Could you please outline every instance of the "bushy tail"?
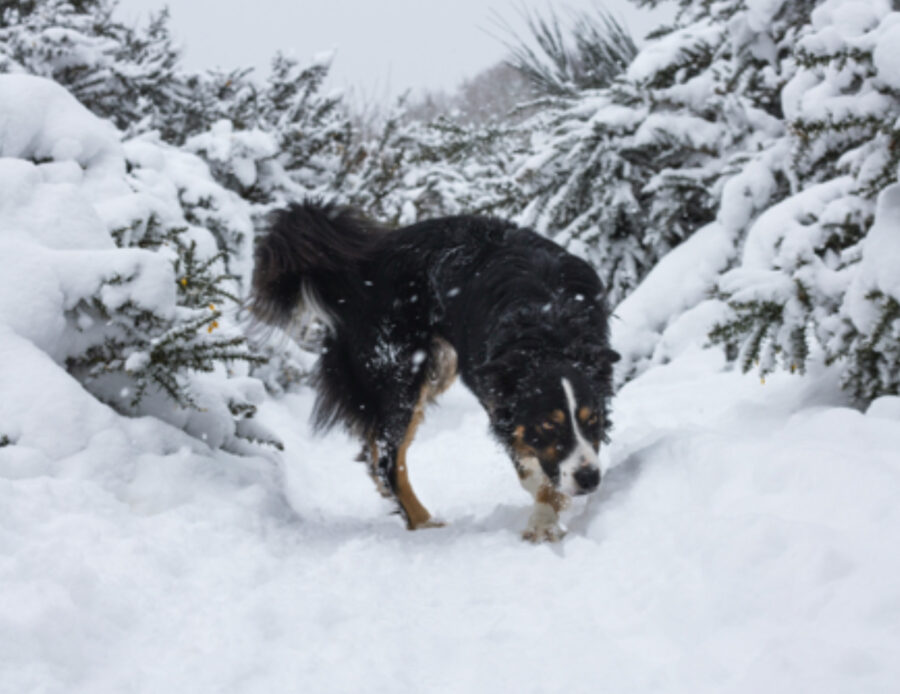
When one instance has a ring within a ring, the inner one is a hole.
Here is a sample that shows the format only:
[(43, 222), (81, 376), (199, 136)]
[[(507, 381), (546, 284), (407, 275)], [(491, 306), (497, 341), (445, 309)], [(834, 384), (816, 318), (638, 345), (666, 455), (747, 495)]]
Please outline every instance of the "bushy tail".
[(282, 327), (289, 323), (298, 307), (326, 311), (331, 318), (339, 317), (341, 301), (357, 290), (360, 283), (358, 264), (370, 255), (381, 232), (380, 227), (364, 219), (353, 209), (313, 200), (305, 200), (275, 213), (269, 230), (256, 247), (250, 310), (255, 319), (265, 324)]

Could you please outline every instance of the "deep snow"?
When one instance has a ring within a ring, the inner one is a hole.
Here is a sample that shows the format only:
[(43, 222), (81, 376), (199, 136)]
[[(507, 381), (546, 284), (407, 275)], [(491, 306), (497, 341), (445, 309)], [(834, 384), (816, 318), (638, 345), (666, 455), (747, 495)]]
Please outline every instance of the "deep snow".
[[(519, 539), (532, 507), (473, 398), (457, 385), (430, 414), (411, 452), (411, 476), (421, 499), (449, 526), (409, 534), (354, 459), (359, 445), (338, 433), (314, 439), (305, 424), (312, 402), (309, 390), (265, 401), (261, 383), (240, 374), (213, 373), (209, 393), (257, 392), (261, 423), (284, 439), (285, 453), (241, 458), (216, 449), (234, 434), (231, 418), (190, 411), (129, 419), (102, 404), (65, 370), (64, 361), (89, 327), (71, 317), (71, 309), (98, 291), (106, 272), (134, 273), (133, 299), (175, 312), (171, 258), (162, 251), (115, 247), (109, 232), (154, 216), (187, 232), (209, 254), (224, 240), (237, 248), (233, 270), (248, 275), (252, 226), (248, 205), (218, 185), (200, 157), (165, 146), (152, 136), (128, 140), (92, 116), (59, 86), (30, 76), (0, 76), (0, 482), (0, 693), (43, 692), (592, 692), (895, 692), (900, 681), (900, 509), (900, 397), (880, 398), (864, 414), (845, 406), (834, 371), (810, 364), (803, 378), (779, 372), (761, 381), (726, 370), (720, 351), (703, 349), (709, 326), (721, 317), (724, 303), (709, 297), (721, 271), (735, 259), (734, 234), (752, 223), (740, 266), (725, 277), (735, 291), (756, 291), (754, 271), (770, 272), (774, 260), (801, 257), (810, 236), (784, 231), (810, 204), (817, 213), (847, 181), (823, 183), (756, 217), (771, 195), (773, 161), (761, 157), (726, 185), (721, 215), (664, 258), (616, 312), (612, 337), (624, 358), (621, 372), (641, 372), (614, 400), (614, 440), (601, 454), (607, 472), (600, 491), (564, 516), (570, 532), (560, 544), (533, 546)], [(850, 297), (896, 289), (897, 187), (886, 189)], [(888, 11), (887, 3), (826, 0), (813, 18), (826, 40), (831, 22), (853, 32)], [(243, 156), (270, 146), (222, 127), (190, 146), (237, 160), (242, 181), (260, 175)], [(888, 85), (900, 74), (893, 19), (877, 37), (875, 60)], [(785, 89), (785, 111), (821, 106), (802, 77)], [(678, 45), (663, 41), (629, 69), (649, 76)], [(747, 7), (760, 23), (777, 10), (779, 0), (752, 0)], [(212, 237), (224, 219), (228, 238)], [(136, 369), (144, 352), (127, 356)]]
[(900, 530), (900, 398), (881, 398), (866, 415), (842, 406), (834, 378), (827, 372), (757, 379), (722, 370), (717, 352), (691, 348), (670, 364), (653, 367), (617, 395), (613, 442), (603, 455), (608, 470), (599, 493), (567, 514), (569, 534), (561, 544), (534, 546), (520, 540), (531, 501), (487, 432), (486, 419), (469, 393), (456, 385), (432, 411), (411, 451), (411, 474), (422, 501), (450, 524), (446, 528), (407, 533), (353, 458), (357, 445), (339, 433), (311, 439), (305, 420), (312, 401), (308, 392), (265, 403), (260, 418), (285, 438), (286, 450), (274, 461), (190, 452), (186, 437), (151, 419), (133, 420), (132, 438), (167, 432), (173, 442), (166, 454), (124, 455), (129, 445), (111, 434), (106, 457), (71, 452), (49, 469), (19, 467), (9, 456), (15, 445), (0, 450), (0, 692), (474, 692), (894, 692), (900, 677), (900, 555), (895, 551)]

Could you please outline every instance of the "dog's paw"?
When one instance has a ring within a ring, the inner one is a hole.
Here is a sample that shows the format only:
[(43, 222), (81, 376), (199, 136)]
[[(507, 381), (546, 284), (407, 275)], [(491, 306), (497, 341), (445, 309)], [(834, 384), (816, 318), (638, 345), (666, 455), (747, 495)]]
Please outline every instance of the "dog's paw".
[(558, 542), (565, 536), (566, 532), (563, 528), (558, 525), (542, 525), (540, 526), (530, 526), (523, 531), (522, 536), (523, 540), (536, 544), (548, 542), (549, 543)]
[(535, 505), (526, 528), (522, 534), (523, 539), (532, 543), (559, 542), (567, 532), (559, 525), (559, 518), (555, 507), (542, 501), (538, 501)]
[(439, 518), (429, 517), (427, 520), (421, 521), (414, 525), (410, 524), (407, 526), (411, 530), (446, 527), (447, 523)]

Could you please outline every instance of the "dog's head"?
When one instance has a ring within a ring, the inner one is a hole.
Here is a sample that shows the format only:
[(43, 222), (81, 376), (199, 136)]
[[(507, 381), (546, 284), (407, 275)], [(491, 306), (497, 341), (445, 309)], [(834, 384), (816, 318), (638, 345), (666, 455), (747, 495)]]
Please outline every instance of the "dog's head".
[(568, 495), (586, 494), (598, 488), (601, 476), (598, 455), (599, 447), (608, 426), (606, 408), (607, 392), (588, 374), (569, 363), (534, 364), (515, 357), (492, 364), (481, 373), (490, 396), (486, 402), (493, 431), (504, 443), (522, 473), (527, 475), (537, 464), (555, 488)]

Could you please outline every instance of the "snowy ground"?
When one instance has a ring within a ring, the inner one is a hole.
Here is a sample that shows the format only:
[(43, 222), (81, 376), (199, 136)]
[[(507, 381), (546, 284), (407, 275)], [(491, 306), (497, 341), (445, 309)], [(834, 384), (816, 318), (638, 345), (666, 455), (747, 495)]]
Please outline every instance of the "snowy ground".
[[(604, 454), (608, 471), (600, 492), (568, 514), (569, 536), (559, 545), (531, 546), (518, 539), (530, 509), (509, 464), (486, 434), (486, 418), (463, 388), (454, 387), (432, 413), (411, 452), (413, 483), (426, 505), (450, 523), (447, 528), (408, 533), (376, 493), (360, 464), (352, 462), (357, 446), (339, 434), (311, 439), (305, 421), (311, 402), (307, 393), (264, 406), (261, 417), (284, 437), (288, 448), (278, 461), (201, 455), (175, 443), (167, 454), (95, 459), (75, 451), (52, 466), (27, 466), (8, 458), (15, 445), (0, 449), (0, 692), (689, 692), (895, 692), (900, 676), (900, 503), (900, 398), (882, 399), (865, 415), (842, 406), (830, 376), (755, 378), (720, 372), (717, 353), (693, 351), (666, 366), (656, 367), (623, 389), (615, 403), (615, 441)], [(161, 430), (138, 420), (131, 434)]]

